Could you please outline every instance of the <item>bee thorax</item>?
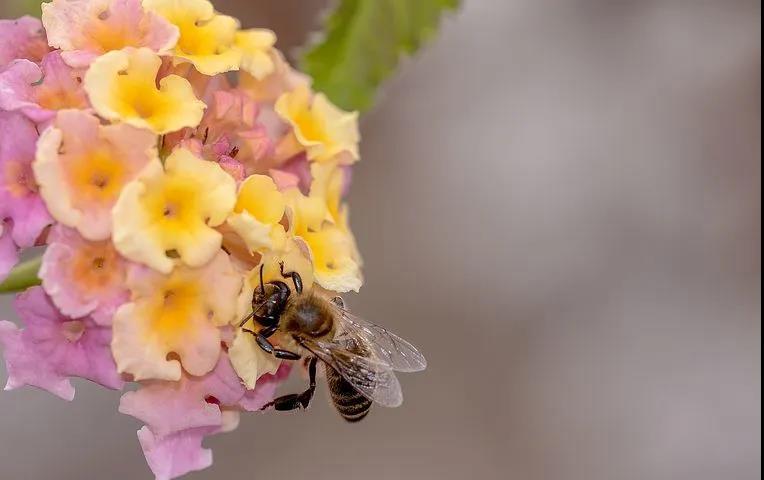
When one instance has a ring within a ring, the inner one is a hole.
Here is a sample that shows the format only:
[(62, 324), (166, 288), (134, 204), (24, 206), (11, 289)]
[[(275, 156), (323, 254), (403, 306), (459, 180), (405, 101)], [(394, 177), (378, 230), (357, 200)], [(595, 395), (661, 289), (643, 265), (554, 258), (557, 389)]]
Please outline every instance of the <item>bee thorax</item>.
[(292, 300), (284, 313), (282, 324), (284, 329), (298, 335), (306, 335), (315, 338), (330, 337), (335, 327), (335, 312), (328, 301), (315, 295), (300, 295)]

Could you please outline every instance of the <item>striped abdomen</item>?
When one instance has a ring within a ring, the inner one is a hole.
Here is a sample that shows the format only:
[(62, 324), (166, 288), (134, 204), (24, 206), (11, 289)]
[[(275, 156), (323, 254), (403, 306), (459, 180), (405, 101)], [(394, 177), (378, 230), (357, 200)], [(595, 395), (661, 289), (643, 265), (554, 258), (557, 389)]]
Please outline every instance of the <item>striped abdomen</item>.
[(372, 402), (359, 392), (337, 372), (332, 367), (326, 367), (326, 375), (330, 392), (334, 405), (342, 417), (349, 422), (357, 422), (366, 417), (370, 410)]

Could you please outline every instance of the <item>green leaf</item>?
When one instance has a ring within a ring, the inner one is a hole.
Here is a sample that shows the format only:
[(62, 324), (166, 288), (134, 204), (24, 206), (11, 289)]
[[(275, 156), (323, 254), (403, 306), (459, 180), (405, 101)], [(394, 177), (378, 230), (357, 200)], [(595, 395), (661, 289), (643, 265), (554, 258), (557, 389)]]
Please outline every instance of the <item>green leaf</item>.
[(22, 263), (12, 270), (5, 281), (0, 284), (0, 294), (15, 293), (21, 292), (31, 287), (40, 285), (42, 281), (38, 278), (38, 274), (42, 261), (42, 257), (38, 257)]
[(461, 0), (340, 0), (337, 9), (327, 18), (325, 37), (302, 56), (302, 69), (314, 78), (316, 89), (325, 93), (338, 105), (347, 110), (367, 110), (373, 106), (377, 89), (383, 81), (393, 73), (404, 54), (412, 55), (428, 40), (436, 34), (443, 14), (458, 7)]
[(14, 18), (26, 15), (31, 15), (37, 17), (41, 17), (41, 6), (42, 0), (10, 0), (8, 6), (2, 9), (3, 13), (2, 17)]

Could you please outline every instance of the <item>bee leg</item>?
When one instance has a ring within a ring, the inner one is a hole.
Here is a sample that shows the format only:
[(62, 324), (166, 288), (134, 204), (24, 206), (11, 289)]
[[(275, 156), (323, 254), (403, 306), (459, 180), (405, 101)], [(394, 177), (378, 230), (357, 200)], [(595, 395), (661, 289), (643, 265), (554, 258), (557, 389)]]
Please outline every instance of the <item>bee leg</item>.
[(292, 394), (280, 397), (262, 407), (260, 411), (272, 408), (278, 411), (291, 411), (301, 409), (307, 409), (311, 402), (316, 389), (317, 360), (314, 356), (310, 361), (308, 366), (310, 381), (309, 388), (304, 392), (300, 394)]
[(296, 272), (285, 272), (285, 266), (284, 262), (280, 262), (280, 272), (283, 278), (291, 278), (293, 282), (295, 287), (295, 291), (300, 295), (303, 291), (303, 284), (301, 276)]
[(274, 334), (277, 328), (273, 327), (269, 327), (260, 332), (255, 332), (249, 329), (242, 329), (244, 332), (252, 334), (255, 338), (256, 342), (261, 349), (267, 353), (273, 355), (278, 359), (294, 361), (299, 360), (303, 357), (296, 353), (286, 350), (274, 347), (267, 338)]
[(302, 356), (296, 353), (278, 348), (273, 350), (273, 355), (278, 359), (294, 361), (301, 360)]

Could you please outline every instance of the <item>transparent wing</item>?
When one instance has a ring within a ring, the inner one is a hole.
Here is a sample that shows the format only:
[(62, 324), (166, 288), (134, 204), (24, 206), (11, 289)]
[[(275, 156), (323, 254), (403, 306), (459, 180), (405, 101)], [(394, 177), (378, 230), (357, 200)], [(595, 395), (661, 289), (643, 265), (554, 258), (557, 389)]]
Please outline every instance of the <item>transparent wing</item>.
[(358, 344), (345, 342), (340, 340), (336, 343), (331, 343), (308, 341), (304, 341), (303, 345), (321, 360), (339, 373), (342, 377), (367, 398), (380, 405), (392, 408), (400, 406), (403, 400), (401, 386), (392, 369), (387, 365), (374, 358), (355, 353), (351, 349), (356, 350)]
[(395, 371), (406, 373), (424, 371), (427, 367), (427, 362), (424, 356), (412, 344), (384, 328), (351, 314), (345, 310), (342, 310), (342, 329), (339, 334), (338, 339), (350, 337), (371, 349), (374, 355), (380, 361), (388, 365)]

